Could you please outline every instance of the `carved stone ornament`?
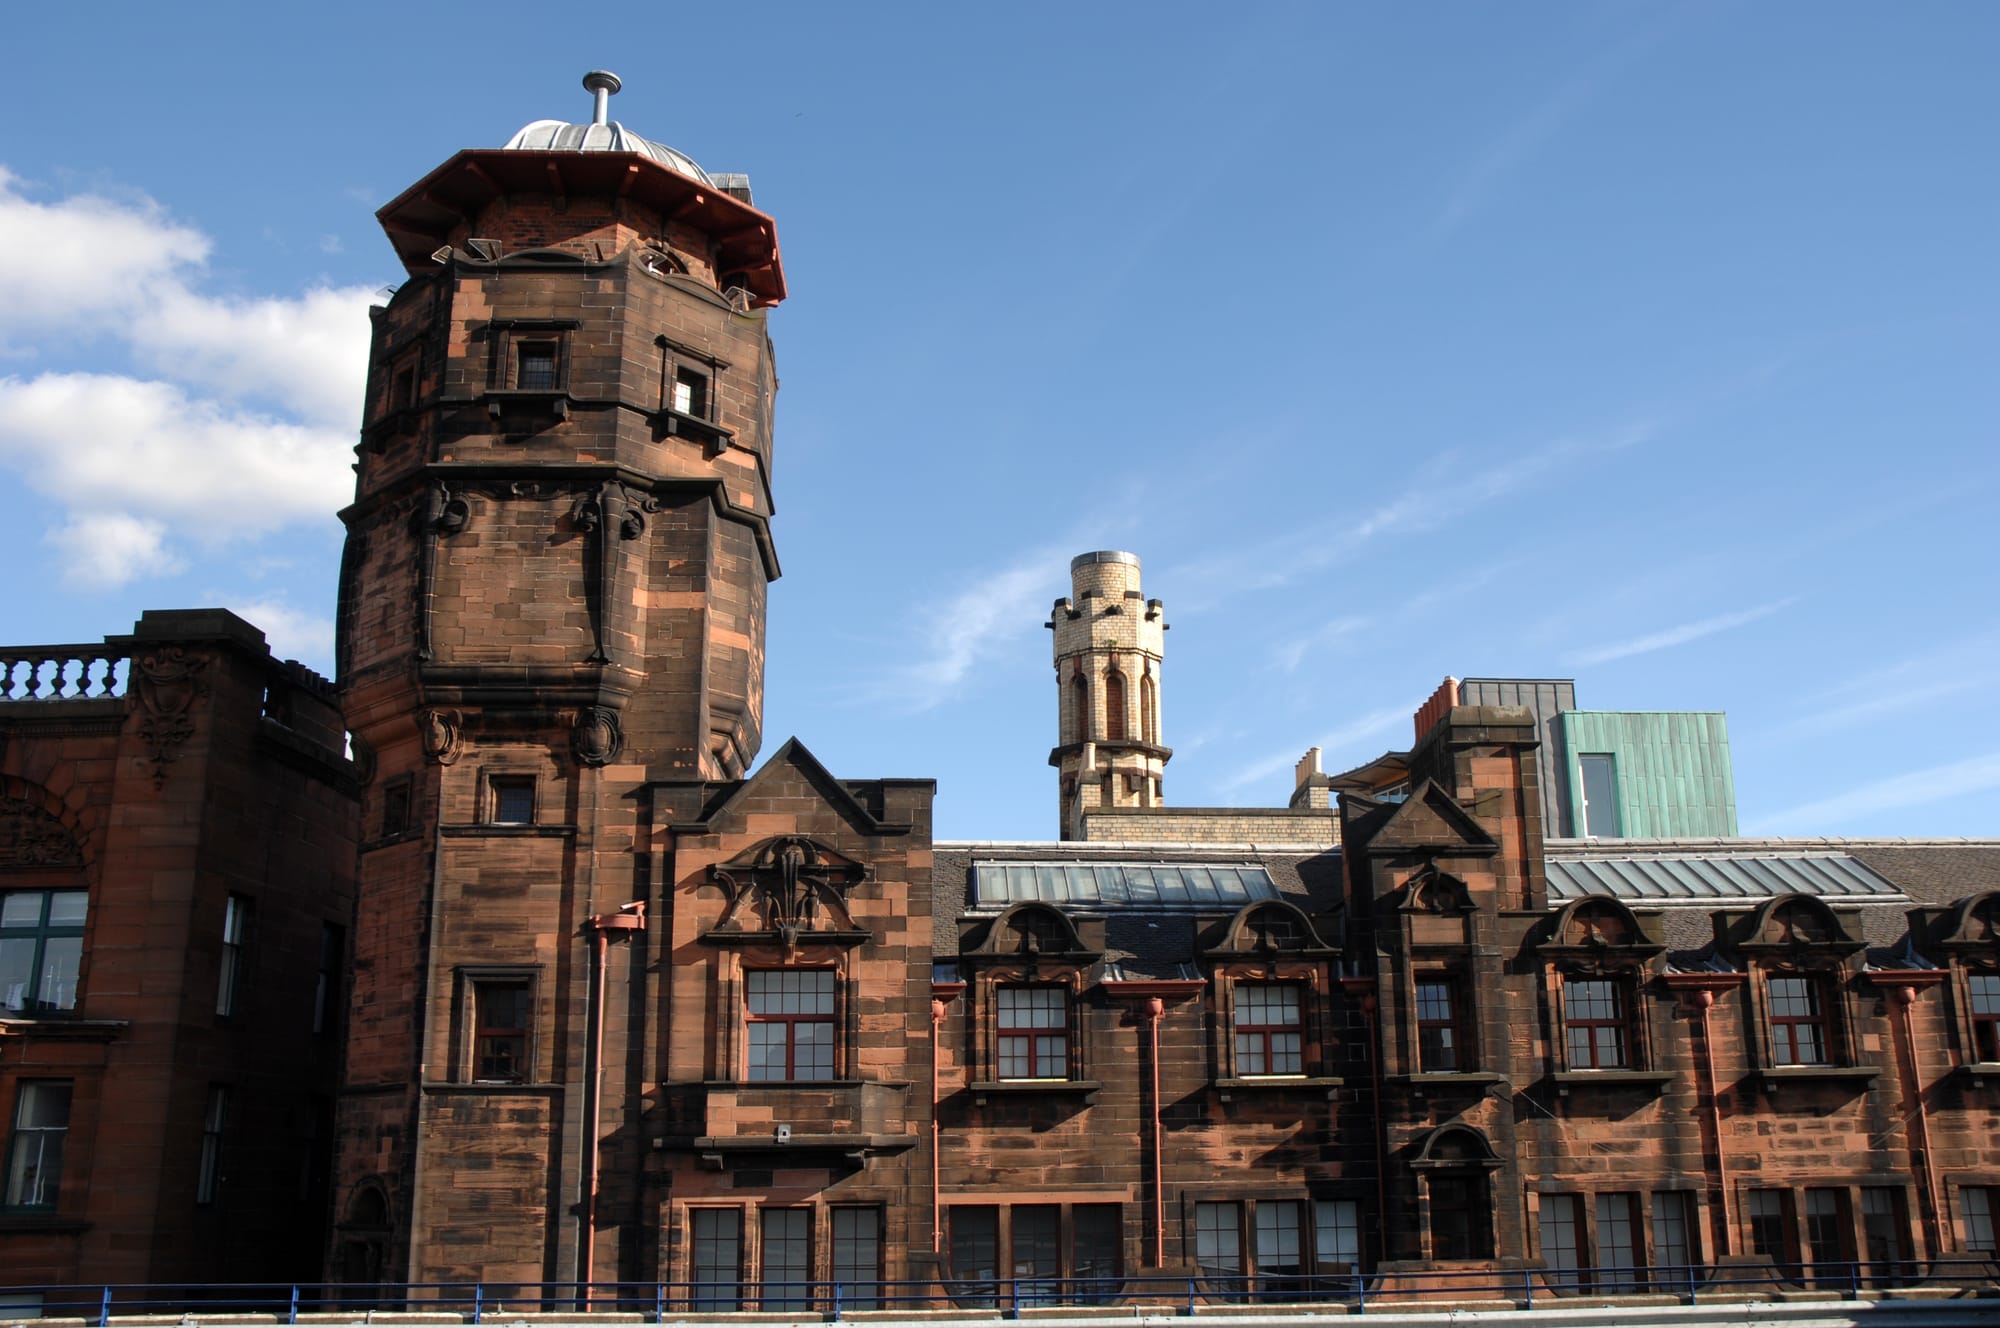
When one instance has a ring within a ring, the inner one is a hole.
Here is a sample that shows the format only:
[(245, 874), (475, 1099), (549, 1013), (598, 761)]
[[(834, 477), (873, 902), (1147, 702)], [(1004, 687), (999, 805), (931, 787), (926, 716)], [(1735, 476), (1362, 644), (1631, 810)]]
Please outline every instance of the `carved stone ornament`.
[(710, 868), (714, 879), (730, 893), (724, 923), (731, 921), (744, 901), (754, 900), (767, 930), (776, 933), (788, 947), (795, 945), (800, 934), (819, 930), (819, 916), (824, 911), (831, 930), (851, 930), (854, 925), (845, 905), (844, 892), (865, 876), (865, 869), (800, 836), (784, 836), (765, 842), (748, 862), (738, 861)]
[(439, 765), (449, 765), (455, 762), (461, 753), (461, 739), (462, 717), (457, 710), (426, 710), (419, 717), (421, 738), (426, 757)]
[(431, 489), (428, 517), (430, 528), (442, 536), (452, 536), (464, 530), (470, 521), (470, 505), (461, 493), (456, 493), (442, 482), (434, 482)]
[(210, 662), (206, 656), (190, 654), (180, 647), (170, 646), (138, 657), (136, 696), (142, 714), (136, 731), (146, 746), (156, 789), (164, 786), (168, 766), (178, 759), (179, 747), (195, 732), (191, 711), (196, 701), (208, 691), (206, 675)]
[(588, 707), (580, 713), (572, 734), (573, 751), (579, 761), (586, 766), (596, 767), (605, 765), (616, 758), (622, 748), (623, 735), (617, 712), (606, 707)]
[(17, 798), (0, 798), (0, 867), (63, 866), (81, 866), (83, 861), (81, 849), (71, 832), (45, 810), (26, 800)]

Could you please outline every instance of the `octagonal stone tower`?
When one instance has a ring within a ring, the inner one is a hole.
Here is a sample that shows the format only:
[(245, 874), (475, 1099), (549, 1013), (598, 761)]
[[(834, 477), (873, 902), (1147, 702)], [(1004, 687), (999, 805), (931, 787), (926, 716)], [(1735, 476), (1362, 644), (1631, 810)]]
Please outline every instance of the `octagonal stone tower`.
[[(534, 1281), (590, 1266), (588, 1150), (579, 1143), (599, 1112), (591, 1039), (605, 1017), (588, 986), (611, 940), (642, 924), (646, 849), (646, 785), (740, 779), (760, 748), (767, 584), (780, 573), (769, 530), (774, 369), (764, 312), (786, 295), (773, 221), (752, 206), (746, 177), (709, 175), (685, 155), (631, 133), (606, 115), (616, 76), (594, 71), (591, 122), (534, 121), (501, 148), (460, 151), (377, 214), (410, 275), (374, 317), (371, 373), (340, 585), (338, 672), (347, 721), (367, 770), (346, 1086), (339, 1104), (333, 1273), (344, 1280), (432, 1280), (466, 1275), (464, 1232), (479, 1232), (483, 1263)], [(432, 1179), (470, 1168), (483, 1177), (479, 1192)]]
[(1099, 551), (1079, 555), (1071, 561), (1073, 595), (1056, 601), (1050, 623), (1054, 633), (1054, 663), (1059, 691), (1059, 741), (1049, 758), (1059, 773), (1061, 837), (1083, 838), (1083, 814), (1102, 807), (1158, 808), (1163, 802), (1163, 770), (1172, 752), (1160, 742), (1160, 671), (1166, 625), (1162, 601), (1144, 599), (1140, 586), (1140, 558), (1129, 552)]

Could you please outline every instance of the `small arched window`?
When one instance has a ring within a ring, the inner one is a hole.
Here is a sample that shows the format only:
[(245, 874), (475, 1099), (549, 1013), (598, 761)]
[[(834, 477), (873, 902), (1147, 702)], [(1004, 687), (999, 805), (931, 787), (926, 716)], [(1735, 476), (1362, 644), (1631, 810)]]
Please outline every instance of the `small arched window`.
[(1121, 741), (1127, 739), (1126, 688), (1124, 676), (1114, 667), (1107, 672), (1105, 680), (1106, 738), (1110, 741)]
[(1155, 680), (1149, 671), (1141, 681), (1141, 740), (1158, 746), (1159, 738)]
[(1086, 741), (1089, 730), (1089, 705), (1087, 684), (1081, 668), (1071, 678), (1068, 733), (1066, 739), (1069, 743)]

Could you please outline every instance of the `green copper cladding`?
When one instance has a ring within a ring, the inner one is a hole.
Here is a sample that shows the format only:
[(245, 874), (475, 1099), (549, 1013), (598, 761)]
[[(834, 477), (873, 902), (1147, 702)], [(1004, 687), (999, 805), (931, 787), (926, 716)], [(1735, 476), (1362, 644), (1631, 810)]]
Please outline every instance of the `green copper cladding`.
[(1725, 716), (1722, 712), (1640, 712), (1572, 710), (1555, 715), (1561, 759), (1567, 764), (1570, 825), (1582, 836), (1585, 825), (1585, 784), (1581, 762), (1587, 756), (1608, 755), (1612, 758), (1617, 795), (1617, 835), (1626, 838), (1668, 838), (1734, 836), (1738, 833), (1732, 767)]

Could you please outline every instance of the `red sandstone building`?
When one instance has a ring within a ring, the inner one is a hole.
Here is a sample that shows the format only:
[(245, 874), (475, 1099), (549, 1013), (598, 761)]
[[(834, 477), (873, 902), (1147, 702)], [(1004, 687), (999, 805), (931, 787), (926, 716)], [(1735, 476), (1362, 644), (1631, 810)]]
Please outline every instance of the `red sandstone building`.
[(354, 767), (344, 754), (341, 718), (330, 684), (297, 665), (272, 660), (260, 633), (226, 611), (148, 612), (130, 635), (91, 645), (0, 649), (0, 1099), (10, 1126), (0, 1210), (0, 1267), (8, 1284), (229, 1281), (271, 1277), (312, 1279), (323, 1255), (334, 1094), (343, 1026), (346, 935), (353, 912)]
[[(322, 692), (252, 649), (239, 624), (147, 619), (123, 699), (19, 703), (5, 754), (15, 849), (0, 943), (33, 943), (23, 983), (57, 1005), (6, 1022), (0, 1082), (12, 1120), (4, 1258), (26, 1279), (277, 1276), (331, 1214), (330, 1275), (344, 1283), (637, 1283), (706, 1309), (872, 1303), (885, 1281), (964, 1301), (1103, 1299), (1162, 1275), (1210, 1294), (1297, 1297), (1501, 1272), (1610, 1293), (1746, 1264), (1775, 1275), (1901, 1280), (1992, 1249), (2000, 1180), (2000, 844), (1549, 840), (1537, 713), (1440, 694), (1418, 714), (1411, 748), (1337, 777), (1306, 768), (1289, 809), (1186, 809), (1164, 802), (1162, 602), (1145, 598), (1132, 554), (1085, 554), (1053, 615), (1060, 842), (933, 844), (928, 780), (838, 778), (794, 740), (759, 765), (765, 588), (774, 577), (770, 307), (786, 295), (775, 230), (740, 176), (717, 176), (608, 120), (608, 74), (591, 124), (533, 123), (504, 148), (459, 152), (380, 213), (410, 278), (375, 318), (372, 373), (341, 578), (339, 673), (352, 768)], [(325, 1205), (311, 1191), (324, 1009), (303, 995), (351, 916), (351, 983)], [(267, 1237), (225, 1269), (124, 1254), (181, 1248), (203, 1213), (210, 1139), (258, 1179), (230, 1214)], [(219, 1003), (243, 954), (286, 959), (260, 978), (258, 1062)], [(201, 1125), (217, 1087), (260, 1103), (257, 1130)], [(209, 692), (174, 671), (199, 654)]]

